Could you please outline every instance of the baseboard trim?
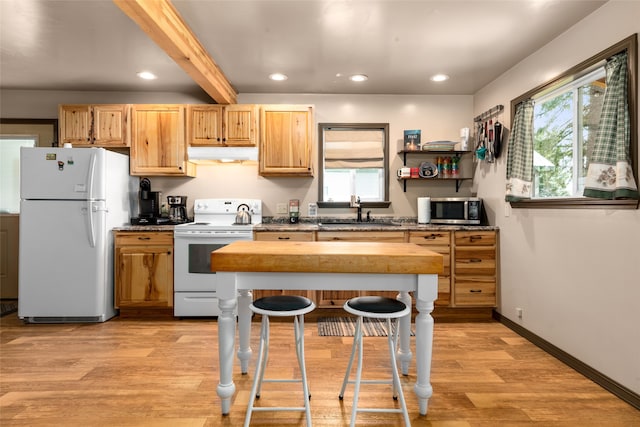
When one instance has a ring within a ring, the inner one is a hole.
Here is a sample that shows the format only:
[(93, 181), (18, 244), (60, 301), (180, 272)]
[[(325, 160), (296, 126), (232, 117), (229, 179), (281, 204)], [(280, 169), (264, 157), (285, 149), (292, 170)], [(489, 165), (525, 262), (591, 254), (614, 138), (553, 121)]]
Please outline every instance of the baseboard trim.
[(636, 408), (640, 410), (640, 395), (620, 384), (598, 371), (552, 344), (518, 324), (503, 316), (495, 310), (493, 310), (493, 318), (548, 353), (578, 372), (596, 383), (605, 389)]

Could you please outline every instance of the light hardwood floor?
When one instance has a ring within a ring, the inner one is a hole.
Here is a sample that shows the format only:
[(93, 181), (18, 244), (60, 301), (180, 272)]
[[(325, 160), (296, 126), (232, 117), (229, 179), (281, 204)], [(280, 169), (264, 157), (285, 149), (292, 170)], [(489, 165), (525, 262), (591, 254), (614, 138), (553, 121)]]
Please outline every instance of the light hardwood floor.
[[(154, 320), (114, 319), (103, 324), (71, 325), (23, 325), (14, 314), (0, 318), (0, 426), (239, 426), (243, 422), (253, 374), (241, 375), (237, 362), (233, 371), (237, 390), (230, 415), (222, 417), (217, 394), (217, 324), (212, 320)], [(433, 393), (426, 418), (419, 415), (413, 387), (415, 379), (415, 364), (402, 380), (413, 426), (480, 426), (640, 426), (640, 412), (560, 362), (497, 322), (479, 323), (436, 323), (432, 370)], [(351, 345), (351, 337), (318, 337), (316, 324), (309, 319), (305, 324), (306, 353), (314, 426), (347, 426), (350, 418), (352, 387), (348, 390), (342, 403), (337, 398)], [(268, 375), (292, 376), (296, 370), (291, 323), (273, 323)], [(366, 337), (365, 342), (365, 376), (387, 375), (386, 339)], [(261, 401), (265, 405), (301, 405), (300, 384), (264, 384)], [(254, 413), (252, 426), (304, 426), (303, 413)], [(362, 401), (365, 406), (395, 405), (386, 386), (369, 385), (362, 388)], [(358, 416), (358, 425), (402, 426), (401, 416), (395, 414), (363, 414)], [(256, 348), (258, 330), (257, 323), (252, 330), (252, 345)]]

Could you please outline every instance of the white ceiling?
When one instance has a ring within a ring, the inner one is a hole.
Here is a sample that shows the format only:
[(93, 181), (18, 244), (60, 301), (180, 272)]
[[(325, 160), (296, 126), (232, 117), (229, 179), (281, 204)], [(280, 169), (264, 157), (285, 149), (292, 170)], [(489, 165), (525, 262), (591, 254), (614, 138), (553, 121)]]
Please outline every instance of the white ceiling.
[[(598, 8), (607, 1), (531, 0), (408, 0), (172, 0), (175, 7), (239, 93), (472, 94)], [(197, 85), (110, 0), (0, 0), (0, 87), (5, 89), (170, 91), (199, 92)], [(134, 75), (141, 70), (151, 70), (159, 76), (156, 81), (142, 81)], [(352, 73), (365, 73), (370, 79), (357, 85), (346, 78)], [(450, 81), (439, 84), (430, 81), (429, 76), (440, 72), (450, 75)], [(283, 82), (272, 82), (266, 77), (273, 72), (284, 72), (290, 78)]]

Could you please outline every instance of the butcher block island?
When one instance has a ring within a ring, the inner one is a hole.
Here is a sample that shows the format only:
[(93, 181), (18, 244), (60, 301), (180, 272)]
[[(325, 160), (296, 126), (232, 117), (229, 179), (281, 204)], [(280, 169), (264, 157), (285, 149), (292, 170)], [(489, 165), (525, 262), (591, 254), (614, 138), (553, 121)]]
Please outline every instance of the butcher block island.
[(217, 271), (276, 272), (314, 272), (337, 273), (424, 274), (443, 273), (443, 256), (412, 243), (348, 242), (302, 242), (240, 241), (226, 246), (211, 253), (211, 264)]
[[(427, 414), (428, 399), (433, 395), (430, 379), (433, 331), (433, 319), (431, 315), (438, 292), (438, 276), (443, 270), (443, 256), (413, 243), (352, 242), (334, 241), (313, 242), (293, 241), (237, 241), (211, 252), (211, 269), (216, 272), (220, 314), (218, 318), (218, 333), (220, 377), (217, 393), (221, 400), (222, 414), (229, 413), (232, 398), (236, 390), (233, 380), (233, 362), (236, 334), (236, 312), (239, 335), (239, 346), (237, 353), (242, 373), (247, 374), (252, 351), (250, 347), (252, 290), (292, 290), (315, 291), (345, 290), (378, 292), (394, 291), (398, 299), (411, 306), (413, 296), (418, 314), (415, 319), (416, 379), (414, 390), (418, 398), (421, 414)], [(398, 357), (403, 375), (408, 375), (410, 363), (413, 357), (410, 348), (411, 314), (400, 320)]]

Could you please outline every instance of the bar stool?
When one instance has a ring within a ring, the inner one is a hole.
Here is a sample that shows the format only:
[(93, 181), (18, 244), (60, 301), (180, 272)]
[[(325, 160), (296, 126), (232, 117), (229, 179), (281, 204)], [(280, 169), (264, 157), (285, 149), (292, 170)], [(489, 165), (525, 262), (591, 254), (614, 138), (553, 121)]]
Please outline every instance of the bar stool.
[[(261, 298), (253, 302), (249, 307), (253, 312), (262, 316), (260, 341), (257, 359), (256, 370), (244, 426), (248, 427), (253, 412), (264, 411), (302, 411), (306, 413), (307, 426), (311, 427), (310, 397), (306, 374), (304, 355), (304, 315), (315, 309), (315, 304), (309, 299), (301, 296), (285, 295), (278, 295)], [(294, 316), (294, 331), (298, 363), (301, 373), (301, 379), (264, 379), (264, 374), (267, 363), (269, 347), (269, 316), (280, 317)], [(255, 399), (260, 399), (260, 391), (263, 382), (301, 382), (303, 387), (304, 407), (254, 407)]]
[[(358, 316), (354, 336), (352, 350), (347, 369), (339, 396), (339, 400), (343, 400), (347, 384), (355, 384), (350, 426), (354, 427), (356, 423), (357, 412), (369, 412), (402, 413), (404, 418), (405, 426), (411, 426), (398, 372), (395, 353), (399, 327), (397, 320), (398, 319), (410, 314), (411, 310), (402, 302), (394, 299), (377, 296), (364, 296), (350, 299), (344, 305), (344, 311)], [(382, 319), (386, 319), (386, 327), (392, 372), (392, 380), (362, 380), (363, 348), (362, 342), (363, 334), (363, 317)], [(393, 398), (400, 401), (401, 408), (358, 408), (359, 389), (361, 383), (370, 384), (391, 384), (393, 388)], [(358, 362), (355, 380), (349, 380), (355, 353), (358, 348)], [(392, 319), (396, 319), (396, 332), (392, 333)]]

